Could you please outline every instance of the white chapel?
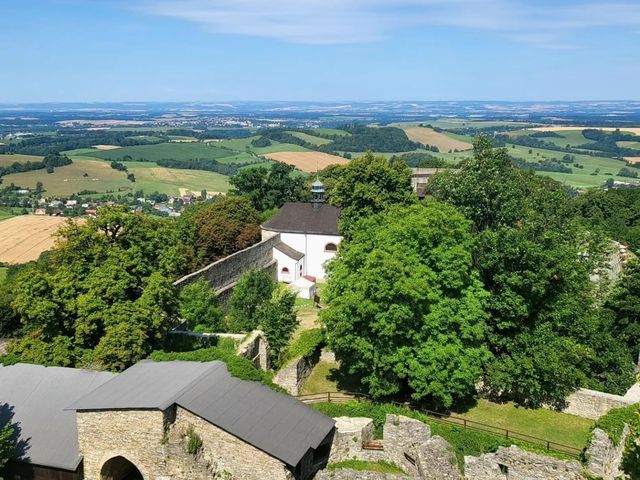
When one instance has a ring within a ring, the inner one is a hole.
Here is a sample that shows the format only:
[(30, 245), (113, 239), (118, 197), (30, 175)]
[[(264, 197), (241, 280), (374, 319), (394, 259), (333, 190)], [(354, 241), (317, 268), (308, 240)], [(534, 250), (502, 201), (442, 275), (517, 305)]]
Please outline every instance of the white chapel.
[(274, 247), (273, 258), (277, 261), (278, 281), (293, 284), (299, 282), (320, 280), (325, 278), (325, 263), (336, 255), (342, 238), (338, 230), (338, 222), (340, 214), (340, 209), (325, 203), (324, 197), (325, 191), (322, 182), (316, 180), (312, 186), (312, 202), (285, 203), (281, 209), (271, 218), (261, 226), (263, 240), (280, 233), (281, 241)]

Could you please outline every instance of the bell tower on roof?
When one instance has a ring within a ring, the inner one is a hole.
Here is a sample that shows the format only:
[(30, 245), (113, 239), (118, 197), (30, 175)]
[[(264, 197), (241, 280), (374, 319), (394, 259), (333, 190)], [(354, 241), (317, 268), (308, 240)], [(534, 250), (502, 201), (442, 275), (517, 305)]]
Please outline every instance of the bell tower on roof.
[(312, 185), (311, 191), (312, 195), (312, 202), (313, 208), (320, 208), (324, 204), (325, 200), (325, 189), (323, 183), (317, 178)]

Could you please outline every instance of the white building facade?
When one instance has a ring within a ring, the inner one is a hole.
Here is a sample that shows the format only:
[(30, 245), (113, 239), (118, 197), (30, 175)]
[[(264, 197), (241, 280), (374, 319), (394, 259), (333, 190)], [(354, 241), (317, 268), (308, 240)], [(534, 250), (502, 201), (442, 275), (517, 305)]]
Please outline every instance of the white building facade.
[(316, 181), (312, 189), (313, 199), (311, 203), (287, 203), (270, 219), (261, 226), (263, 240), (279, 233), (281, 241), (274, 249), (273, 255), (278, 264), (278, 280), (287, 283), (294, 283), (299, 279), (306, 276), (314, 277), (319, 280), (324, 279), (326, 274), (325, 269), (326, 262), (336, 256), (342, 237), (338, 231), (338, 224), (340, 209), (324, 203), (324, 188), (321, 182)]

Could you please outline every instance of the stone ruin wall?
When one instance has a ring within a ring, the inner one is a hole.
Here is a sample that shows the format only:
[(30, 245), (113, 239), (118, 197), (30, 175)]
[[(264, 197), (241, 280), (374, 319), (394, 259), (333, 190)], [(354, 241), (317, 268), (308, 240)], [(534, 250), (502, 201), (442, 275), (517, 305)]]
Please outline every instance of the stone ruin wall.
[[(135, 465), (146, 480), (208, 480), (214, 478), (222, 478), (226, 480), (292, 480), (293, 476), (282, 462), (202, 419), (179, 407), (171, 407), (163, 412), (158, 410), (128, 410), (77, 412), (78, 435), (80, 451), (84, 458), (84, 480), (101, 480), (101, 469), (111, 458), (122, 456)], [(187, 432), (190, 428), (202, 441), (202, 446), (196, 454), (187, 453)]]
[(273, 380), (276, 384), (284, 388), (290, 395), (295, 396), (299, 395), (301, 389), (305, 381), (310, 375), (313, 369), (320, 360), (320, 347), (312, 355), (299, 357), (295, 359), (278, 371)]
[(267, 271), (277, 278), (277, 265), (273, 257), (273, 248), (280, 240), (280, 234), (268, 238), (252, 246), (228, 256), (209, 265), (176, 281), (173, 285), (180, 288), (196, 281), (201, 278), (205, 278), (216, 292), (221, 301), (226, 304), (231, 295), (233, 288), (242, 275), (249, 270), (262, 269)]
[(622, 396), (581, 388), (567, 397), (567, 406), (562, 412), (590, 419), (596, 420), (610, 411), (611, 409), (625, 407), (634, 403), (634, 402)]
[[(622, 478), (619, 470), (624, 448), (626, 429), (621, 442), (615, 445), (605, 433), (596, 429), (586, 456), (587, 460), (585, 466), (576, 460), (562, 460), (522, 450), (515, 446), (498, 448), (496, 452), (478, 456), (464, 456), (464, 475), (460, 470), (452, 448), (442, 437), (431, 435), (430, 426), (416, 420), (401, 416), (387, 415), (382, 441), (374, 441), (383, 446), (383, 450), (371, 450), (364, 447), (373, 441), (374, 424), (370, 418), (338, 417), (329, 463), (336, 463), (354, 459), (374, 462), (382, 460), (392, 463), (401, 468), (413, 480), (588, 480), (596, 478), (603, 480), (616, 480)], [(363, 472), (346, 469), (320, 471), (317, 480), (387, 480), (399, 477), (371, 472)]]

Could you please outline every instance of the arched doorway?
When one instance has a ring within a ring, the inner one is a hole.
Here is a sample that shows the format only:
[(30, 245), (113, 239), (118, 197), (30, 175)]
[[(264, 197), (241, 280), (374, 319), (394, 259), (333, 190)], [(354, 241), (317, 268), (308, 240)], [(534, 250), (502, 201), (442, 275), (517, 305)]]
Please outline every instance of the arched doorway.
[(134, 464), (122, 456), (118, 456), (110, 459), (102, 467), (100, 475), (101, 480), (144, 480), (142, 474)]

